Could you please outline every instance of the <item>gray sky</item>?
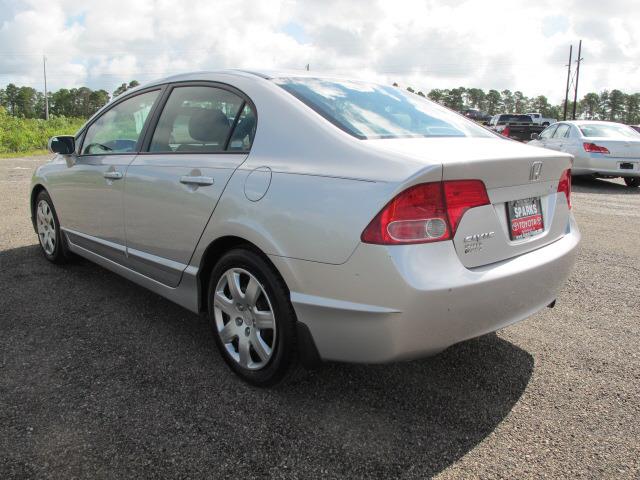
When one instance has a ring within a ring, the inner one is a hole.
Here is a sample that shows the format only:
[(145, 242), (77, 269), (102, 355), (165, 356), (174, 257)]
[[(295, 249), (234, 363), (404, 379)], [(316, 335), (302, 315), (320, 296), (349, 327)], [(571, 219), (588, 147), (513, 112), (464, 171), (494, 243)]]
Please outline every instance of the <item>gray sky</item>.
[(543, 94), (558, 103), (564, 95), (568, 46), (583, 38), (583, 63), (580, 80), (580, 96), (589, 91), (617, 88), (630, 92), (640, 91), (640, 10), (633, 0), (494, 1), (484, 0), (453, 0), (423, 1), (384, 0), (372, 1), (350, 0), (297, 1), (293, 0), (195, 0), (184, 2), (173, 0), (0, 0), (0, 87), (10, 82), (42, 89), (42, 54), (47, 56), (50, 89), (83, 85), (112, 91), (120, 83), (134, 78), (142, 82), (180, 72), (224, 68), (302, 69), (309, 62), (312, 71), (360, 77), (419, 89), (448, 88), (459, 86), (519, 90), (530, 96)]

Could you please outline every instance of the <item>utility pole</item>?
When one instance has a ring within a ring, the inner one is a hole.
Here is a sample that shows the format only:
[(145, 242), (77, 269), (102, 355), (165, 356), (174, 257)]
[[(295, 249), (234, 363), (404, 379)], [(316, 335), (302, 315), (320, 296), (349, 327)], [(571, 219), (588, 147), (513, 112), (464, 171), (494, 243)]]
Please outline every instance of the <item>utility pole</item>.
[(568, 99), (570, 84), (571, 65), (572, 61), (572, 45), (570, 45), (569, 61), (567, 66), (568, 68), (566, 88), (565, 97), (564, 107), (563, 118), (566, 122), (567, 117)]
[(580, 64), (582, 59), (581, 54), (581, 48), (582, 40), (580, 40), (579, 44), (577, 64), (576, 74), (576, 78), (574, 94), (574, 102), (573, 107), (572, 120), (575, 120), (576, 116), (577, 98), (578, 90), (578, 86), (580, 70)]
[(47, 87), (46, 66), (46, 56), (43, 56), (43, 63), (44, 85), (44, 91), (45, 113), (45, 120), (49, 120), (49, 115), (48, 96)]

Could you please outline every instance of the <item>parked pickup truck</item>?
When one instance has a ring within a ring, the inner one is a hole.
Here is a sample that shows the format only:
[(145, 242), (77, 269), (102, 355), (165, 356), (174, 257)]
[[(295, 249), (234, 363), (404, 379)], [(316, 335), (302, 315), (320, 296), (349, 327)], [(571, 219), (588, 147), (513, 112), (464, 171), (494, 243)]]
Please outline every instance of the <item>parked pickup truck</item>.
[(529, 115), (532, 119), (535, 124), (544, 126), (545, 127), (557, 122), (557, 119), (550, 118), (546, 117), (543, 117), (541, 113), (533, 112), (535, 113), (526, 113), (526, 115)]
[(495, 131), (500, 134), (518, 141), (531, 141), (532, 135), (541, 133), (546, 127), (534, 123), (530, 115), (514, 114), (500, 114), (493, 117), (488, 124), (488, 128)]

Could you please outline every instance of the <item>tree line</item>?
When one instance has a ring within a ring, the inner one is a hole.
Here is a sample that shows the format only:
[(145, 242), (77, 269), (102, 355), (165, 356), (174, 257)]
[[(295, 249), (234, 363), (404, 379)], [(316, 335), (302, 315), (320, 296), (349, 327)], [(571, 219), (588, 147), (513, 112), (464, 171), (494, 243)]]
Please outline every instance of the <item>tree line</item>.
[[(552, 105), (544, 95), (533, 97), (527, 97), (521, 91), (499, 90), (492, 89), (487, 91), (477, 88), (432, 89), (426, 94), (409, 87), (408, 91), (430, 99), (456, 111), (461, 112), (470, 109), (476, 109), (491, 115), (502, 113), (515, 113), (540, 112), (544, 116), (558, 119), (562, 119), (564, 107), (564, 102), (558, 105)], [(588, 93), (576, 104), (576, 118), (614, 121), (629, 124), (640, 124), (640, 93), (627, 94), (617, 89), (603, 91), (599, 93), (592, 92)], [(573, 101), (569, 101), (567, 107), (567, 117), (571, 117), (573, 106)]]
[[(469, 109), (476, 109), (489, 114), (539, 112), (547, 117), (562, 119), (564, 104), (552, 105), (545, 96), (527, 97), (521, 91), (499, 90), (492, 89), (487, 91), (477, 88), (432, 89), (426, 94), (408, 86), (407, 90), (432, 100), (459, 112)], [(580, 118), (615, 121), (630, 124), (640, 124), (640, 93), (625, 93), (617, 89), (605, 90), (599, 93), (589, 92), (576, 105), (576, 115)], [(48, 93), (50, 114), (54, 116), (88, 118), (111, 99), (107, 90), (92, 90), (86, 87), (79, 88), (63, 89)], [(0, 105), (10, 115), (23, 118), (42, 118), (44, 114), (44, 94), (31, 87), (8, 84), (4, 89), (0, 89)], [(111, 94), (115, 97), (140, 84), (135, 80), (122, 84)], [(570, 101), (567, 110), (570, 118), (574, 103)]]
[[(104, 89), (95, 90), (85, 87), (67, 89), (63, 88), (53, 92), (48, 92), (49, 111), (52, 116), (82, 118), (88, 118), (110, 100), (110, 94)], [(45, 109), (44, 94), (31, 87), (25, 86), (19, 87), (11, 83), (4, 88), (0, 90), (0, 104), (10, 116), (25, 118), (43, 118)], [(138, 81), (134, 80), (128, 83), (121, 84), (113, 93), (113, 98), (126, 91), (139, 85)]]

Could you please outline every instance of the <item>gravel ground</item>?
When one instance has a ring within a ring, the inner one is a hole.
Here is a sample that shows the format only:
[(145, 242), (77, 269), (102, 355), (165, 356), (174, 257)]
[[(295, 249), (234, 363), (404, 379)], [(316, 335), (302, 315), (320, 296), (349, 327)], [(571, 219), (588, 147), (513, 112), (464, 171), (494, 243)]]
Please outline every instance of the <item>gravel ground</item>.
[(629, 190), (618, 181), (580, 181), (574, 187), (574, 210), (584, 235), (578, 263), (554, 310), (546, 309), (514, 327), (451, 348), (432, 359), (384, 366), (329, 364), (294, 386), (267, 391), (251, 388), (232, 376), (219, 357), (203, 319), (97, 266), (83, 260), (62, 268), (51, 265), (41, 257), (28, 217), (27, 196), (30, 174), (43, 157), (0, 160), (0, 478), (261, 477), (284, 478), (461, 478), (640, 478), (640, 241), (640, 189)]

